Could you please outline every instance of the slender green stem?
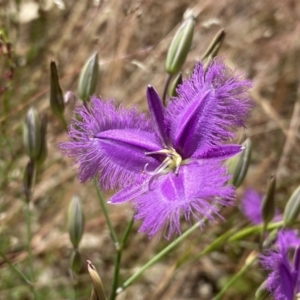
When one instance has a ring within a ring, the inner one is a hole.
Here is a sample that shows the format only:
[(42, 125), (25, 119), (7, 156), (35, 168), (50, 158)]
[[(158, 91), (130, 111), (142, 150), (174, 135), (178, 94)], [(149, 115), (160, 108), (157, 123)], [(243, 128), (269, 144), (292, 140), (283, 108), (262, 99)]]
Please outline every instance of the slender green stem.
[(244, 276), (255, 262), (257, 259), (257, 255), (252, 256), (248, 262), (246, 262), (246, 263), (241, 270), (232, 277), (222, 289), (213, 299), (214, 300), (221, 300), (229, 288), (239, 279)]
[(27, 235), (27, 244), (28, 258), (28, 262), (30, 275), (30, 279), (33, 283), (34, 281), (34, 275), (33, 262), (33, 258), (31, 244), (32, 237), (31, 224), (31, 218), (30, 207), (30, 203), (29, 200), (26, 204), (25, 211), (26, 217)]
[[(140, 276), (150, 267), (153, 265), (167, 254), (187, 237), (196, 230), (198, 229), (199, 230), (200, 229), (199, 222), (198, 222), (194, 225), (191, 228), (185, 232), (179, 237), (165, 248), (156, 255), (142, 267), (127, 280), (122, 286), (118, 288), (117, 292), (118, 294), (125, 290), (128, 286), (129, 286)], [(201, 223), (203, 222), (205, 221), (201, 221)]]
[[(30, 275), (30, 278), (31, 282), (34, 282), (35, 278), (33, 263), (33, 257), (31, 243), (32, 238), (31, 223), (30, 203), (30, 201), (28, 201), (26, 202), (25, 213), (26, 217), (27, 235), (27, 241), (28, 261)], [(31, 288), (32, 292), (34, 296), (34, 299), (38, 299), (37, 294), (35, 290), (34, 286), (32, 283)]]
[(6, 256), (5, 254), (0, 251), (0, 255), (4, 260), (11, 268), (12, 269), (15, 271), (24, 282), (26, 284), (31, 288), (32, 288), (32, 283), (22, 271), (13, 264), (11, 262)]
[(127, 225), (127, 226), (121, 239), (120, 247), (117, 250), (115, 261), (115, 265), (113, 281), (112, 285), (111, 294), (109, 299), (111, 300), (115, 300), (117, 293), (117, 289), (119, 281), (120, 261), (121, 263), (122, 252), (125, 245), (130, 232), (133, 225), (134, 219), (134, 217), (133, 216)]
[(122, 253), (122, 249), (120, 247), (117, 251), (115, 259), (114, 268), (114, 273), (112, 286), (111, 293), (109, 299), (111, 300), (115, 300), (116, 297), (116, 293), (118, 285), (119, 275), (120, 265)]
[(121, 246), (122, 250), (125, 245), (127, 241), (129, 235), (131, 231), (134, 221), (134, 216), (133, 216), (127, 225), (127, 226), (122, 236), (121, 241)]
[[(256, 234), (260, 233), (263, 229), (263, 224), (260, 225), (252, 226), (239, 231), (235, 234), (232, 235), (228, 240), (228, 242), (238, 241), (244, 238), (249, 235)], [(278, 222), (268, 224), (266, 228), (267, 230), (271, 230), (279, 228), (283, 226), (284, 224), (283, 220)]]
[(106, 219), (107, 225), (108, 225), (111, 236), (117, 250), (118, 252), (119, 247), (120, 247), (118, 239), (116, 234), (109, 216), (105, 201), (102, 194), (100, 189), (97, 183), (97, 179), (95, 177), (94, 179), (94, 184), (96, 188), (99, 201), (104, 214)]
[[(197, 223), (178, 238), (173, 242), (165, 248), (149, 261), (139, 270), (135, 273), (119, 288), (117, 292), (120, 293), (126, 289), (129, 286), (141, 275), (150, 267), (153, 265), (168, 253), (183, 240), (199, 227), (199, 223)], [(225, 244), (225, 243), (237, 241), (242, 239), (249, 235), (256, 234), (262, 231), (264, 225), (259, 225), (255, 226), (249, 227), (236, 233), (235, 234), (231, 231), (225, 233), (217, 239), (216, 239), (214, 243), (205, 248), (198, 256), (198, 258), (216, 249), (220, 246)], [(268, 224), (267, 229), (270, 230), (282, 227), (284, 222), (282, 221), (274, 223)]]
[(163, 105), (166, 106), (166, 97), (169, 85), (171, 81), (172, 77), (172, 75), (168, 73), (166, 76), (165, 83), (164, 82), (164, 87), (162, 97)]

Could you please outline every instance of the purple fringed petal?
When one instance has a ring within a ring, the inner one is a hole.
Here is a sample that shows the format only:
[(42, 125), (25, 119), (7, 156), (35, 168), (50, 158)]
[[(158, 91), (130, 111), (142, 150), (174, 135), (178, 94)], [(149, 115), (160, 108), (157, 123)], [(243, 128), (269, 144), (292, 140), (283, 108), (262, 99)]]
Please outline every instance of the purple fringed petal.
[[(61, 143), (60, 147), (67, 155), (75, 158), (75, 163), (79, 163), (79, 177), (81, 181), (86, 181), (101, 172), (100, 183), (103, 189), (121, 188), (138, 180), (142, 174), (144, 167), (147, 163), (153, 164), (154, 168), (158, 163), (154, 158), (142, 155), (143, 151), (157, 150), (154, 143), (155, 138), (151, 124), (145, 115), (140, 113), (134, 108), (127, 110), (121, 106), (117, 106), (114, 101), (102, 101), (94, 97), (91, 101), (91, 105), (87, 108), (83, 106), (78, 107), (76, 111), (80, 120), (74, 119), (69, 129), (70, 142)], [(134, 143), (139, 143), (139, 141), (133, 141), (130, 145), (126, 144), (126, 136), (128, 141), (129, 136), (139, 137), (140, 143), (138, 147), (133, 146)], [(123, 143), (112, 143), (108, 138), (110, 132), (115, 139), (119, 138)], [(149, 144), (144, 150), (142, 149), (147, 143), (147, 137), (149, 140)]]
[(111, 197), (108, 203), (115, 204), (117, 204), (129, 201), (141, 196), (143, 194), (149, 191), (149, 176), (145, 173), (139, 180), (139, 182), (135, 182), (135, 183), (126, 187), (115, 194)]
[(280, 281), (280, 283), (276, 288), (274, 292), (274, 296), (275, 300), (279, 299), (290, 300), (294, 300), (294, 288), (295, 288), (293, 275), (290, 270), (285, 264), (281, 263), (279, 266), (278, 270)]
[(296, 248), (300, 245), (300, 241), (299, 234), (297, 230), (287, 229), (283, 229), (285, 230), (280, 230), (282, 238), (285, 242), (285, 246), (286, 244), (288, 248)]
[(267, 287), (269, 291), (273, 294), (275, 300), (293, 300), (295, 296), (298, 270), (293, 269), (289, 261), (288, 254), (289, 242), (287, 238), (286, 240), (287, 235), (282, 231), (278, 231), (277, 249), (267, 251), (266, 254), (260, 256), (260, 261), (263, 266), (266, 270), (271, 271), (267, 279)]
[(180, 151), (184, 158), (192, 156), (196, 149), (206, 151), (211, 147), (232, 139), (236, 135), (231, 131), (239, 126), (245, 126), (245, 121), (249, 116), (250, 109), (253, 105), (248, 95), (248, 91), (251, 86), (250, 81), (245, 80), (241, 80), (240, 76), (233, 76), (232, 72), (222, 62), (215, 60), (210, 65), (206, 72), (202, 63), (197, 65), (191, 78), (183, 82), (177, 90), (178, 97), (172, 99), (167, 108), (167, 119), (170, 126), (170, 132), (172, 140), (175, 141), (175, 147)]
[(193, 154), (193, 158), (200, 159), (211, 159), (222, 160), (227, 159), (239, 153), (244, 149), (241, 145), (229, 144), (231, 145), (225, 145), (216, 147), (212, 147), (208, 149), (204, 152), (202, 148), (198, 153), (198, 151)]
[(165, 115), (164, 111), (165, 109), (163, 105), (162, 101), (156, 91), (153, 87), (149, 85), (147, 89), (147, 97), (148, 105), (154, 129), (156, 134), (160, 141), (161, 141), (162, 145), (167, 146), (169, 145), (169, 139), (166, 133), (166, 128), (164, 122), (164, 115)]
[(143, 221), (140, 231), (146, 233), (151, 237), (164, 228), (166, 238), (169, 239), (173, 233), (180, 233), (180, 216), (184, 215), (186, 220), (190, 222), (192, 218), (200, 222), (205, 217), (213, 219), (213, 215), (218, 214), (219, 207), (217, 205), (231, 205), (234, 197), (234, 191), (233, 187), (226, 185), (228, 178), (225, 173), (227, 171), (217, 163), (204, 164), (192, 163), (181, 167), (178, 175), (171, 173), (165, 176), (161, 176), (153, 180), (149, 187), (149, 192), (143, 194), (135, 199), (134, 202), (137, 212), (136, 219), (142, 219)]

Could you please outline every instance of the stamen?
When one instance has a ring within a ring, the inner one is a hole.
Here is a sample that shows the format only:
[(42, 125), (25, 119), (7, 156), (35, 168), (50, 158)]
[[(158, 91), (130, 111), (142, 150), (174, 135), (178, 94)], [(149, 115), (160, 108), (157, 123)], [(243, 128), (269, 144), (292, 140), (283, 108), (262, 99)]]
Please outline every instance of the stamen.
[(149, 152), (145, 152), (145, 155), (160, 154), (167, 154), (171, 151), (167, 149), (161, 149), (161, 150)]
[(180, 167), (184, 162), (182, 161), (182, 157), (178, 154), (174, 148), (171, 148), (167, 149), (162, 149), (157, 151), (149, 152), (145, 152), (145, 155), (161, 154), (165, 154), (167, 156), (164, 160), (155, 170), (150, 172), (146, 170), (148, 164), (145, 165), (144, 171), (149, 174), (152, 175), (161, 174), (165, 174), (169, 172), (174, 171), (176, 175), (178, 175)]

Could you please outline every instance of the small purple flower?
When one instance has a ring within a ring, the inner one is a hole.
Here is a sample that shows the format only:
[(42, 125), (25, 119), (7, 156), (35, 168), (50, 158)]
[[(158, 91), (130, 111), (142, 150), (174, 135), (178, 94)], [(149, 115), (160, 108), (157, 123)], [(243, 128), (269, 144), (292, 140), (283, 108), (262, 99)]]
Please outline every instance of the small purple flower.
[[(263, 195), (259, 194), (255, 189), (250, 188), (245, 191), (244, 196), (242, 200), (242, 211), (254, 225), (260, 225), (263, 221), (262, 215), (261, 206), (263, 199)], [(288, 229), (283, 229), (285, 230), (280, 230), (281, 234), (284, 238), (286, 244), (289, 248), (293, 248), (297, 247), (300, 243), (300, 239), (298, 236), (298, 230)], [(283, 217), (277, 209), (275, 215), (273, 221), (281, 221)]]
[(267, 284), (267, 288), (273, 295), (275, 300), (294, 300), (295, 295), (300, 292), (300, 279), (299, 275), (300, 269), (300, 245), (298, 242), (298, 247), (295, 251), (293, 263), (289, 262), (289, 241), (286, 237), (284, 231), (278, 232), (278, 240), (276, 244), (277, 249), (273, 250), (268, 250), (265, 255), (261, 255), (260, 259), (261, 263), (266, 270), (270, 271), (266, 284)]
[(244, 125), (252, 105), (248, 93), (251, 84), (234, 75), (222, 62), (215, 60), (206, 71), (202, 63), (197, 65), (190, 79), (186, 80), (177, 90), (178, 96), (169, 100), (169, 104), (165, 108), (154, 87), (148, 86), (147, 97), (150, 114), (150, 119), (144, 114), (139, 113), (136, 108), (126, 109), (122, 106), (118, 106), (112, 101), (105, 102), (96, 98), (92, 98), (92, 105), (87, 108), (81, 106), (76, 110), (81, 120), (74, 120), (69, 131), (71, 141), (60, 145), (64, 152), (75, 159), (79, 166), (79, 177), (83, 182), (100, 173), (100, 184), (104, 190), (111, 189), (121, 189), (110, 200), (110, 204), (132, 200), (137, 212), (136, 219), (142, 219), (143, 223), (140, 230), (152, 236), (165, 227), (167, 239), (175, 232), (180, 233), (180, 217), (182, 213), (188, 222), (193, 218), (200, 222), (204, 216), (213, 220), (213, 215), (218, 214), (218, 204), (227, 205), (231, 204), (234, 198), (234, 187), (226, 185), (228, 177), (226, 168), (220, 162), (242, 151), (241, 145), (231, 144), (223, 144), (235, 137), (233, 130)]

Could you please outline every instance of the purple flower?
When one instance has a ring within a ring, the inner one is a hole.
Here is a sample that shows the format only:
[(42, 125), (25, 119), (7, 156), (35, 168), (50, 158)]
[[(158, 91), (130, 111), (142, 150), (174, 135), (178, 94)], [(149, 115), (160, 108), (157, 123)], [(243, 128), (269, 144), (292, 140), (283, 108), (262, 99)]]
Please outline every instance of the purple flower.
[(290, 262), (288, 252), (289, 246), (289, 242), (285, 235), (284, 230), (278, 233), (277, 249), (267, 251), (267, 254), (261, 255), (260, 259), (261, 263), (266, 270), (270, 271), (266, 284), (267, 284), (267, 288), (273, 295), (275, 300), (293, 300), (295, 296), (300, 290), (299, 278), (300, 266), (300, 253), (299, 242), (298, 247), (295, 251), (293, 263)]
[(69, 131), (71, 141), (60, 145), (66, 154), (75, 158), (75, 162), (79, 164), (79, 178), (84, 182), (99, 173), (102, 189), (121, 189), (110, 199), (110, 203), (119, 203), (132, 200), (137, 212), (136, 219), (142, 219), (143, 223), (140, 230), (152, 236), (165, 227), (167, 239), (175, 232), (180, 233), (180, 217), (182, 213), (188, 222), (193, 218), (200, 222), (204, 216), (210, 219), (218, 212), (218, 204), (227, 205), (231, 204), (234, 198), (234, 188), (226, 184), (228, 177), (226, 168), (221, 165), (221, 161), (242, 151), (241, 145), (231, 144), (223, 144), (235, 137), (233, 130), (244, 125), (245, 120), (249, 115), (249, 111), (252, 105), (248, 95), (248, 90), (251, 85), (249, 81), (243, 81), (239, 76), (235, 76), (221, 61), (214, 61), (206, 71), (201, 63), (197, 65), (190, 79), (186, 80), (177, 90), (178, 97), (171, 98), (166, 108), (153, 87), (149, 86), (147, 90), (147, 97), (150, 114), (150, 119), (135, 108), (129, 110), (110, 101), (105, 102), (94, 97), (91, 105), (86, 109), (83, 105), (76, 110), (81, 120), (74, 120)]
[[(263, 200), (263, 195), (259, 194), (255, 189), (250, 188), (245, 191), (244, 196), (242, 200), (242, 210), (243, 212), (253, 224), (258, 225), (262, 223), (263, 221), (261, 208), (261, 204)], [(298, 236), (298, 230), (284, 229), (285, 230), (280, 230), (281, 234), (284, 238), (286, 244), (289, 248), (293, 248), (297, 247), (300, 243), (300, 239)], [(273, 221), (282, 221), (282, 216), (278, 210), (276, 210), (275, 215)]]

